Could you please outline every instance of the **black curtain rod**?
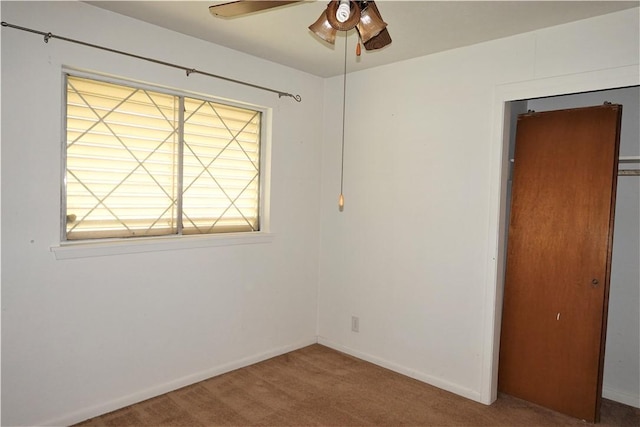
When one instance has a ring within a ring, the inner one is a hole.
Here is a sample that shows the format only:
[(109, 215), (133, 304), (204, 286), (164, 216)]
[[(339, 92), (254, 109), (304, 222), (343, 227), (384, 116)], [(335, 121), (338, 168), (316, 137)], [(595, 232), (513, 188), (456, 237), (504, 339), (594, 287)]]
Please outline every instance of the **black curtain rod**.
[(50, 32), (45, 32), (15, 25), (2, 21), (1, 23), (2, 27), (7, 27), (44, 36), (44, 42), (48, 43), (49, 39), (55, 38), (61, 40), (81, 45), (106, 51), (146, 61), (178, 69), (185, 71), (187, 76), (191, 74), (199, 74), (227, 81), (278, 94), (279, 97), (290, 97), (294, 99), (298, 102), (301, 102), (301, 96), (245, 82), (191, 68), (151, 58), (114, 49), (98, 45), (53, 34)]

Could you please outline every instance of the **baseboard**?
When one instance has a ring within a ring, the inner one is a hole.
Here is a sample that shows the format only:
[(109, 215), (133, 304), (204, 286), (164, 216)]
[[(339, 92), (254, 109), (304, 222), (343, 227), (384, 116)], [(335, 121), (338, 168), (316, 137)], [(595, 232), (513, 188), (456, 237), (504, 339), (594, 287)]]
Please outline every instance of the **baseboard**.
[(603, 387), (602, 396), (604, 398), (640, 409), (640, 396), (631, 394), (626, 392), (612, 389), (611, 388)]
[(318, 337), (318, 343), (331, 348), (393, 371), (420, 381), (455, 394), (483, 404), (480, 392), (459, 385), (415, 370), (383, 359), (372, 355), (349, 348), (326, 339), (322, 337)]
[(58, 418), (33, 424), (41, 426), (51, 426), (72, 425), (86, 420), (166, 393), (198, 382), (287, 353), (317, 343), (317, 339), (314, 337), (294, 344), (281, 347), (218, 366), (161, 384), (97, 405), (89, 407), (70, 413)]
[[(294, 344), (277, 348), (212, 368), (152, 387), (103, 403), (76, 411), (55, 419), (36, 423), (34, 425), (48, 426), (71, 425), (163, 394), (198, 382), (213, 377), (244, 367), (317, 343), (388, 369), (477, 402), (482, 403), (480, 392), (466, 388), (440, 378), (425, 374), (392, 362), (350, 348), (321, 337), (314, 337)], [(640, 396), (635, 395), (608, 388), (603, 388), (603, 397), (607, 399), (622, 403), (633, 407), (640, 408)]]

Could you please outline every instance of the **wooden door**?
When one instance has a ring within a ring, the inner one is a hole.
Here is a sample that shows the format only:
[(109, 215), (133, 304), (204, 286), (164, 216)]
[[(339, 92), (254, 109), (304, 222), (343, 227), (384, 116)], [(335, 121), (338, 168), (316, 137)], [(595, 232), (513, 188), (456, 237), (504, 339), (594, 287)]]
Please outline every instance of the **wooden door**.
[(606, 104), (602, 106), (547, 112), (524, 114), (518, 117), (507, 257), (500, 351), (498, 387), (500, 391), (591, 422), (599, 421), (606, 327), (620, 127), (622, 106)]

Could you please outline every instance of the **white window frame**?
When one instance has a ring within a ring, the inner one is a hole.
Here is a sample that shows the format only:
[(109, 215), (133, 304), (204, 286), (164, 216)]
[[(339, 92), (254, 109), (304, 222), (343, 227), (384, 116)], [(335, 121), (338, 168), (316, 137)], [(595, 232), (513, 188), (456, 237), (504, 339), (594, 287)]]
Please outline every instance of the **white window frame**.
[[(271, 134), (272, 108), (219, 98), (209, 95), (121, 78), (98, 73), (82, 71), (70, 68), (63, 68), (62, 75), (61, 156), (60, 243), (50, 248), (57, 260), (173, 250), (236, 245), (268, 243), (272, 242), (274, 236), (269, 232), (270, 224), (269, 212), (270, 188)], [(241, 108), (246, 108), (262, 112), (261, 125), (259, 184), (259, 214), (260, 231), (245, 232), (158, 236), (148, 237), (91, 239), (83, 240), (66, 240), (66, 146), (67, 142), (66, 127), (66, 75), (96, 80), (119, 85), (131, 86), (146, 90), (156, 91), (176, 96), (190, 97)]]

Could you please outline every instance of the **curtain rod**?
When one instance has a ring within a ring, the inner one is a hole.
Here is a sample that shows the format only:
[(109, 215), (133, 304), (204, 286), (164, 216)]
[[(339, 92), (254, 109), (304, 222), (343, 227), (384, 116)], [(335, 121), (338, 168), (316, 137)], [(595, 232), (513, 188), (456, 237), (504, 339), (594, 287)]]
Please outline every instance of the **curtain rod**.
[(48, 43), (49, 39), (56, 38), (65, 41), (118, 54), (182, 70), (185, 71), (187, 76), (191, 74), (199, 74), (227, 81), (278, 94), (279, 97), (290, 97), (294, 99), (298, 102), (301, 102), (301, 96), (277, 90), (230, 78), (198, 70), (194, 68), (185, 67), (180, 65), (159, 60), (94, 44), (53, 34), (50, 32), (45, 32), (15, 25), (2, 21), (1, 23), (2, 27), (7, 27), (44, 36), (44, 42)]

